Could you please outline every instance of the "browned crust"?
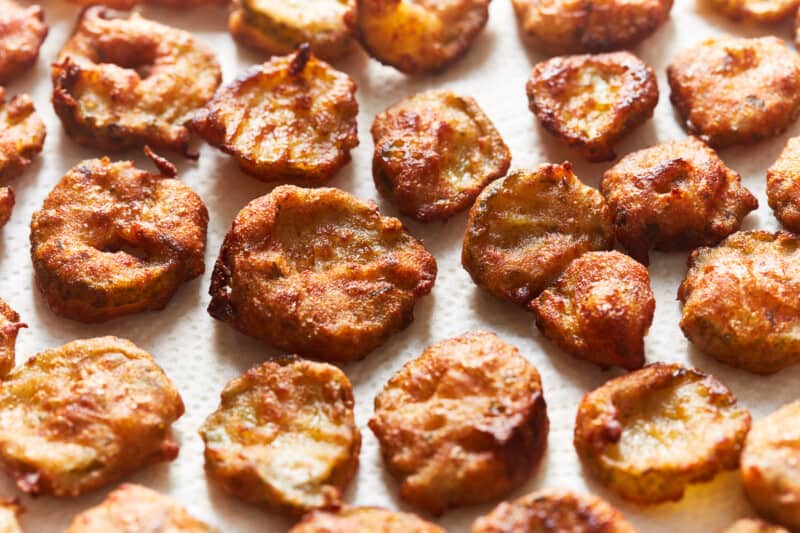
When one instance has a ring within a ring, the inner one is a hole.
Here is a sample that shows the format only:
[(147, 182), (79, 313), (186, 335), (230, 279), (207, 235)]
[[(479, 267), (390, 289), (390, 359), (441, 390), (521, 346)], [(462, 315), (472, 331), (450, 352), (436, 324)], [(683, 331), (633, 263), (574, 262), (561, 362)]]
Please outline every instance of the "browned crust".
[(784, 227), (795, 233), (800, 233), (800, 137), (790, 138), (777, 159), (767, 171), (766, 176), (767, 182), (766, 191), (769, 205), (776, 217)]
[(375, 507), (354, 507), (346, 506), (335, 511), (314, 511), (308, 514), (296, 525), (288, 533), (437, 533), (445, 533), (444, 529), (413, 514), (404, 512), (392, 511)]
[(752, 22), (764, 24), (773, 24), (793, 17), (797, 11), (798, 5), (797, 0), (773, 0), (769, 2), (761, 0), (706, 0), (714, 9), (731, 20)]
[(10, 219), (15, 203), (15, 196), (13, 190), (7, 187), (0, 187), (0, 228), (2, 228)]
[(44, 10), (38, 5), (22, 7), (12, 0), (0, 0), (0, 85), (13, 81), (36, 62), (40, 48), (48, 33), (48, 28), (44, 21)]
[(14, 367), (15, 363), (15, 346), (18, 333), (21, 328), (26, 328), (27, 324), (21, 322), (19, 316), (4, 300), (0, 299), (0, 379), (4, 378)]
[(16, 177), (26, 169), (31, 163), (33, 158), (42, 151), (46, 135), (45, 125), (37, 114), (32, 98), (25, 94), (18, 94), (6, 102), (6, 91), (0, 86), (0, 180), (5, 181)]

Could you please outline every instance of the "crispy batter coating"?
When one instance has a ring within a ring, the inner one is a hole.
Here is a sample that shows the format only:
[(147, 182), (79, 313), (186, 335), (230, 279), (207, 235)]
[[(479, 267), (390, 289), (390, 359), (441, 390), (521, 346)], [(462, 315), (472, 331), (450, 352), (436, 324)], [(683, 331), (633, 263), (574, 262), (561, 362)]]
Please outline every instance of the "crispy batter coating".
[(228, 383), (222, 393), (220, 407), (207, 418), (199, 432), (205, 443), (205, 465), (207, 473), (227, 491), (244, 500), (276, 510), (296, 514), (319, 508), (334, 508), (340, 504), (342, 492), (356, 473), (362, 437), (354, 422), (354, 402), (351, 384), (343, 372), (332, 365), (287, 356), (260, 364)]
[(70, 2), (86, 6), (100, 5), (120, 10), (127, 10), (141, 4), (145, 4), (156, 5), (173, 8), (192, 8), (212, 4), (228, 5), (230, 0), (69, 0)]
[(336, 511), (315, 511), (309, 514), (299, 523), (291, 529), (289, 533), (445, 533), (444, 529), (432, 523), (426, 521), (413, 514), (388, 510), (374, 507), (345, 507)]
[(750, 519), (741, 519), (719, 533), (788, 533), (790, 532), (782, 527), (766, 523), (760, 520)]
[(129, 341), (112, 336), (77, 341), (37, 354), (11, 372), (0, 387), (0, 460), (21, 491), (35, 495), (76, 496), (90, 490), (116, 481), (130, 473), (152, 463), (174, 460), (178, 453), (178, 445), (170, 438), (170, 425), (184, 413), (184, 405), (172, 382), (156, 364), (152, 357)]
[(48, 33), (48, 28), (44, 21), (44, 13), (41, 7), (37, 5), (23, 7), (13, 0), (0, 0), (0, 84), (12, 81), (35, 63), (41, 46)]
[(530, 44), (553, 55), (588, 52), (602, 52), (631, 47), (646, 38), (668, 19), (673, 0), (511, 0), (525, 38)]
[(720, 472), (738, 468), (740, 455), (751, 420), (749, 412), (738, 405), (732, 392), (715, 378), (698, 370), (686, 368), (678, 364), (656, 363), (612, 380), (585, 395), (578, 409), (574, 437), (575, 448), (584, 466), (592, 476), (627, 500), (643, 504), (680, 500), (688, 485), (710, 480)]
[(233, 7), (228, 23), (232, 35), (243, 44), (273, 55), (285, 55), (291, 53), (304, 43), (308, 43), (312, 52), (318, 57), (329, 61), (334, 60), (348, 53), (353, 47), (353, 40), (344, 17), (355, 12), (355, 0), (233, 0)]
[(394, 203), (402, 213), (421, 221), (444, 220), (469, 207), (484, 187), (493, 180), (505, 175), (510, 163), (510, 152), (492, 123), (473, 98), (459, 96), (447, 90), (432, 90), (412, 96), (393, 105), (376, 117), (371, 130), (375, 146), (372, 166), (375, 185), (379, 192)]
[(603, 500), (589, 494), (577, 494), (569, 491), (557, 489), (544, 489), (509, 502), (502, 502), (486, 515), (479, 517), (472, 526), (471, 533), (635, 533), (635, 529), (628, 523), (620, 512)]
[(36, 284), (52, 311), (61, 316), (85, 322), (98, 322), (135, 312), (163, 309), (179, 286), (203, 273), (208, 213), (202, 201), (187, 185), (174, 178), (174, 166), (148, 151), (160, 169), (168, 174), (155, 174), (135, 168), (131, 161), (112, 162), (107, 158), (83, 161), (71, 169), (48, 195), (41, 209), (33, 214), (31, 225), (31, 250)]
[(21, 322), (18, 313), (13, 310), (4, 300), (0, 299), (0, 379), (4, 378), (14, 367), (15, 363), (15, 351), (16, 341), (19, 329), (28, 327), (25, 323)]
[(737, 144), (751, 144), (782, 133), (800, 115), (800, 56), (778, 38), (771, 36), (751, 39), (728, 37), (706, 40), (678, 54), (666, 70), (671, 92), (670, 99), (684, 120), (687, 130), (715, 148), (719, 148)]
[(782, 407), (766, 417), (755, 422), (747, 438), (741, 460), (742, 482), (748, 499), (759, 514), (794, 531), (800, 530), (800, 401), (796, 401)]
[(733, 20), (743, 20), (760, 23), (774, 23), (791, 17), (796, 13), (798, 6), (798, 0), (709, 0), (710, 5), (717, 11), (723, 15)]
[(379, 441), (383, 458), (390, 472), (400, 483), (400, 494), (403, 499), (434, 514), (441, 514), (448, 508), (490, 501), (503, 496), (526, 481), (539, 462), (546, 446), (549, 425), (539, 372), (515, 348), (491, 333), (471, 332), (431, 345), (416, 359), (408, 363), (392, 377), (375, 399), (375, 413), (368, 425)]
[(577, 357), (605, 367), (617, 366), (630, 370), (641, 368), (644, 364), (644, 338), (653, 320), (655, 301), (647, 268), (628, 256), (615, 251), (605, 252), (587, 252), (572, 262), (553, 285), (544, 290), (531, 304), (531, 310), (535, 313), (537, 326), (546, 337), (554, 341), (563, 350)]
[(22, 533), (22, 531), (17, 520), (19, 515), (23, 509), (16, 500), (0, 500), (0, 533)]
[(243, 171), (263, 181), (297, 180), (310, 184), (317, 184), (330, 178), (350, 160), (350, 150), (358, 145), (357, 122), (358, 105), (355, 99), (356, 85), (348, 75), (315, 58), (305, 46), (292, 55), (273, 58), (260, 66), (254, 67), (230, 85), (220, 90), (206, 108), (197, 114), (193, 124), (198, 133), (208, 142), (235, 157)]
[(2, 228), (10, 219), (15, 203), (15, 196), (13, 190), (7, 187), (0, 187), (0, 228)]
[(735, 233), (713, 248), (698, 248), (689, 257), (689, 269), (678, 291), (678, 297), (684, 305), (680, 326), (687, 338), (700, 350), (727, 364), (758, 374), (771, 374), (800, 361), (800, 339), (796, 334), (800, 325), (800, 238), (786, 232), (744, 231)]
[(356, 0), (357, 10), (348, 14), (345, 19), (356, 37), (368, 54), (382, 63), (393, 67), (406, 74), (428, 73), (441, 71), (465, 54), (488, 21), (489, 0)]
[(757, 200), (741, 183), (741, 175), (726, 166), (713, 149), (693, 136), (681, 141), (670, 141), (629, 154), (604, 173), (600, 187), (613, 213), (616, 237), (630, 255), (648, 265), (650, 248), (668, 251), (692, 249), (698, 246), (715, 244), (739, 228), (744, 217), (759, 206)]
[(108, 495), (102, 503), (75, 516), (66, 533), (216, 533), (217, 530), (192, 517), (184, 507), (176, 503), (170, 498), (143, 486), (132, 484), (122, 484)]
[(75, 31), (52, 68), (53, 106), (69, 136), (82, 144), (105, 150), (114, 150), (145, 145), (173, 150), (194, 157), (188, 147), (190, 134), (187, 126), (196, 111), (211, 99), (221, 81), (221, 70), (213, 52), (187, 32), (146, 19), (134, 12), (127, 18), (113, 18), (111, 11), (95, 5), (83, 11)]
[(37, 114), (33, 102), (29, 96), (23, 94), (14, 96), (10, 101), (6, 101), (6, 91), (0, 86), (0, 180), (7, 180), (17, 176), (31, 163), (31, 159), (42, 150), (46, 134), (45, 125)]
[(374, 204), (363, 202), (343, 191), (331, 188), (305, 189), (293, 186), (282, 186), (248, 204), (237, 216), (223, 243), (212, 277), (209, 313), (218, 320), (229, 322), (238, 330), (283, 350), (327, 361), (347, 361), (361, 358), (411, 322), (416, 301), (432, 290), (437, 270), (436, 261), (418, 240), (407, 233), (398, 219), (381, 216)]
[(775, 215), (782, 225), (793, 232), (800, 233), (800, 137), (790, 138), (776, 161), (767, 171), (767, 194), (769, 206), (773, 209)]
[(628, 52), (617, 52), (605, 54), (565, 56), (552, 58), (535, 65), (526, 86), (530, 108), (546, 130), (580, 152), (583, 157), (590, 161), (604, 161), (616, 158), (613, 146), (624, 135), (650, 118), (658, 101), (659, 93), (654, 71), (636, 56)]
[(598, 191), (582, 183), (573, 172), (569, 162), (560, 165), (546, 164), (533, 171), (517, 171), (502, 179), (496, 180), (484, 189), (471, 209), (462, 249), (462, 264), (477, 285), (489, 291), (495, 296), (525, 307), (550, 283), (555, 280), (570, 262), (587, 251), (610, 249), (613, 243), (613, 230), (610, 210), (602, 196)]

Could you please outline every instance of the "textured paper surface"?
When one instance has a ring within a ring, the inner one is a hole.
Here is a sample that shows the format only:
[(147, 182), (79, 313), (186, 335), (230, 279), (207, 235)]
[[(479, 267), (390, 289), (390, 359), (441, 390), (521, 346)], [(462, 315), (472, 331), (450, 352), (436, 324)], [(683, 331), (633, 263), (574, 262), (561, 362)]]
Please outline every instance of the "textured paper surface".
[[(19, 359), (75, 339), (112, 334), (128, 338), (151, 353), (178, 386), (188, 410), (175, 427), (181, 450), (177, 461), (148, 468), (128, 479), (172, 495), (198, 516), (227, 532), (286, 531), (289, 521), (238, 502), (207, 482), (203, 471), (202, 444), (195, 430), (215, 407), (224, 384), (274, 351), (211, 319), (205, 311), (210, 271), (223, 237), (236, 213), (250, 200), (269, 191), (271, 186), (241, 174), (232, 159), (205, 145), (197, 164), (166, 153), (179, 166), (179, 177), (201, 195), (211, 212), (205, 276), (182, 287), (165, 311), (146, 313), (91, 326), (55, 317), (33, 288), (28, 239), (30, 217), (65, 171), (81, 160), (106, 154), (79, 146), (65, 136), (50, 104), (49, 66), (71, 31), (79, 8), (59, 0), (44, 1), (50, 32), (36, 67), (8, 87), (10, 93), (30, 92), (49, 130), (43, 154), (21, 178), (12, 181), (18, 199), (11, 222), (0, 233), (0, 292), (30, 326), (19, 336)], [(403, 363), (417, 356), (429, 344), (475, 328), (493, 331), (516, 346), (541, 371), (551, 424), (548, 450), (538, 472), (513, 497), (541, 487), (555, 486), (594, 492), (618, 506), (642, 532), (710, 532), (752, 512), (743, 498), (737, 472), (720, 475), (714, 482), (690, 489), (682, 502), (644, 508), (626, 504), (602, 487), (585, 479), (572, 445), (573, 420), (581, 396), (614, 375), (565, 355), (539, 336), (530, 314), (498, 301), (475, 287), (459, 263), (466, 213), (444, 223), (422, 224), (405, 220), (410, 232), (423, 239), (439, 263), (439, 275), (432, 293), (417, 305), (415, 322), (361, 362), (343, 367), (354, 384), (357, 422), (364, 436), (360, 470), (346, 495), (347, 503), (407, 509), (397, 498), (397, 486), (382, 466), (376, 441), (366, 426), (376, 392)], [(360, 146), (353, 151), (353, 162), (329, 183), (367, 199), (376, 199), (385, 214), (397, 214), (375, 191), (370, 172), (372, 145), (369, 128), (375, 114), (397, 100), (421, 90), (442, 87), (475, 97), (500, 131), (513, 154), (512, 167), (529, 167), (541, 163), (574, 160), (579, 177), (594, 187), (609, 164), (585, 164), (541, 130), (528, 110), (524, 87), (531, 65), (543, 57), (525, 49), (520, 41), (509, 0), (493, 0), (489, 24), (463, 59), (439, 76), (408, 78), (357, 53), (338, 65), (358, 82)], [(678, 328), (680, 308), (674, 295), (685, 272), (686, 253), (654, 254), (650, 268), (657, 304), (655, 320), (647, 341), (647, 361), (676, 361), (698, 366), (717, 375), (758, 418), (797, 397), (800, 366), (769, 377), (757, 377), (720, 365), (690, 347)], [(671, 20), (634, 51), (657, 70), (661, 97), (655, 116), (617, 147), (620, 154), (685, 135), (669, 102), (664, 69), (676, 52), (703, 38), (724, 33), (751, 36), (772, 33), (791, 40), (791, 26), (736, 26), (689, 0), (677, 0)], [(265, 57), (237, 47), (227, 33), (224, 8), (210, 7), (183, 12), (144, 7), (143, 14), (192, 32), (215, 49), (223, 66), (225, 83)], [(744, 176), (744, 183), (759, 198), (760, 208), (746, 219), (745, 228), (777, 228), (764, 196), (766, 167), (776, 158), (787, 137), (800, 132), (797, 124), (785, 135), (750, 148), (733, 148), (720, 153), (725, 161)], [(63, 532), (73, 515), (101, 501), (108, 488), (74, 500), (21, 498), (27, 510), (21, 521), (26, 531), (38, 533)], [(467, 531), (473, 519), (492, 508), (493, 503), (449, 512), (436, 521), (452, 531)], [(136, 159), (143, 168), (154, 168), (136, 150), (111, 156)], [(0, 496), (14, 496), (14, 485), (0, 473)]]

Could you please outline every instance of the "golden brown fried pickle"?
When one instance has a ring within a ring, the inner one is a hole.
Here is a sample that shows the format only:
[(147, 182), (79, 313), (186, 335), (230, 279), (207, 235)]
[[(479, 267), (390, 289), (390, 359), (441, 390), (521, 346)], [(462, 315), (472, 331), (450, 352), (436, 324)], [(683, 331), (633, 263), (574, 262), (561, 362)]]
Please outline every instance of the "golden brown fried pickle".
[(789, 18), (794, 15), (797, 10), (798, 4), (798, 0), (709, 0), (710, 5), (717, 11), (723, 15), (733, 20), (745, 20), (760, 23), (774, 23)]
[(750, 519), (741, 519), (719, 533), (791, 533), (782, 527), (769, 524), (760, 520)]
[(658, 101), (659, 93), (654, 71), (636, 56), (627, 51), (605, 54), (566, 56), (552, 58), (535, 65), (526, 86), (530, 108), (546, 130), (580, 152), (583, 157), (590, 161), (603, 161), (616, 158), (613, 146), (624, 135), (650, 118)]
[(350, 150), (358, 145), (357, 122), (358, 105), (355, 99), (356, 85), (348, 75), (315, 58), (305, 46), (292, 55), (274, 58), (260, 66), (254, 67), (233, 83), (220, 90), (212, 101), (194, 119), (194, 127), (207, 142), (236, 158), (242, 170), (263, 181), (297, 180), (310, 184), (317, 184), (330, 178), (350, 160)]
[(0, 460), (21, 491), (35, 495), (75, 496), (115, 481), (136, 470), (153, 463), (172, 460), (178, 455), (178, 445), (170, 438), (170, 425), (184, 413), (184, 405), (172, 382), (156, 364), (152, 357), (129, 341), (112, 336), (77, 341), (37, 354), (11, 372), (0, 387)]
[(210, 292), (212, 300), (207, 311), (216, 319), (227, 322), (242, 332), (283, 350), (326, 361), (347, 361), (361, 358), (411, 322), (416, 301), (432, 290), (437, 270), (435, 259), (418, 240), (407, 233), (398, 219), (381, 216), (374, 204), (363, 202), (343, 191), (331, 188), (305, 189), (293, 186), (282, 186), (248, 204), (237, 216), (223, 243), (212, 277)]
[(738, 468), (740, 455), (751, 421), (749, 412), (738, 405), (732, 392), (715, 378), (698, 370), (686, 368), (678, 364), (656, 363), (612, 380), (585, 395), (578, 409), (574, 437), (574, 446), (584, 466), (593, 477), (627, 500), (644, 504), (680, 500), (688, 485), (710, 480), (720, 472)]
[(477, 285), (489, 291), (495, 296), (525, 307), (549, 284), (554, 281), (571, 261), (587, 251), (609, 249), (613, 243), (613, 231), (610, 211), (600, 192), (582, 183), (574, 174), (570, 162), (560, 165), (546, 164), (533, 171), (517, 171), (502, 179), (496, 180), (484, 189), (471, 209), (462, 250), (462, 264)]
[(698, 248), (689, 257), (689, 269), (678, 291), (678, 297), (683, 304), (683, 313), (680, 325), (685, 335), (699, 350), (729, 365), (759, 374), (771, 374), (800, 361), (800, 339), (796, 334), (800, 324), (800, 238), (786, 232), (742, 231), (732, 235), (713, 248)]
[(21, 322), (19, 316), (4, 300), (0, 299), (0, 379), (4, 378), (14, 367), (15, 363), (15, 351), (16, 341), (19, 329), (28, 327), (26, 324)]
[(600, 187), (613, 213), (616, 237), (630, 255), (645, 264), (649, 262), (649, 250), (653, 248), (664, 251), (687, 250), (698, 246), (715, 244), (739, 228), (744, 217), (759, 206), (757, 200), (741, 183), (741, 176), (726, 166), (713, 149), (693, 136), (681, 141), (670, 141), (629, 154), (604, 173)]
[(434, 514), (441, 514), (448, 508), (490, 501), (503, 496), (526, 481), (539, 462), (546, 446), (549, 424), (540, 378), (537, 369), (519, 354), (518, 349), (490, 333), (471, 332), (431, 345), (416, 359), (408, 363), (392, 377), (375, 399), (375, 413), (368, 425), (379, 441), (383, 458), (390, 472), (400, 483), (400, 494), (403, 499)]
[(631, 370), (644, 366), (644, 338), (653, 320), (655, 301), (647, 268), (629, 257), (616, 251), (605, 252), (587, 252), (569, 264), (558, 280), (531, 302), (531, 309), (536, 316), (536, 324), (544, 336), (552, 340), (563, 350), (577, 357), (605, 367), (616, 366)]
[(112, 12), (95, 5), (84, 10), (75, 31), (52, 68), (53, 106), (69, 136), (82, 144), (105, 150), (112, 150), (145, 145), (174, 150), (188, 156), (197, 156), (189, 151), (190, 132), (187, 127), (194, 113), (211, 99), (221, 80), (220, 66), (210, 48), (196, 40), (190, 33), (143, 18), (137, 13), (131, 13), (128, 18), (112, 18)]
[(484, 187), (493, 180), (505, 175), (510, 163), (510, 152), (492, 123), (472, 98), (459, 96), (446, 90), (431, 90), (398, 102), (376, 117), (371, 130), (375, 146), (372, 165), (374, 182), (379, 192), (394, 203), (402, 213), (421, 221), (444, 220), (469, 207)]
[(413, 514), (388, 510), (374, 507), (345, 507), (336, 511), (315, 511), (305, 516), (303, 520), (291, 529), (289, 533), (445, 533), (444, 529), (420, 518)]
[(19, 515), (23, 510), (21, 506), (16, 500), (0, 500), (0, 533), (22, 533), (22, 531), (17, 520)]
[(355, 0), (233, 0), (233, 8), (228, 22), (231, 33), (237, 40), (246, 45), (273, 55), (283, 55), (291, 53), (304, 43), (308, 43), (312, 52), (318, 57), (328, 60), (334, 60), (346, 54), (352, 49), (353, 41), (350, 31), (345, 23), (345, 16), (355, 12)]
[(74, 517), (66, 533), (216, 533), (217, 530), (192, 517), (185, 508), (168, 497), (143, 486), (132, 484), (123, 484), (108, 494), (105, 500), (98, 505), (83, 512)]
[(107, 158), (83, 161), (71, 169), (48, 195), (41, 209), (33, 214), (31, 225), (31, 250), (36, 284), (51, 310), (61, 316), (85, 322), (98, 322), (135, 312), (163, 309), (180, 285), (203, 273), (208, 213), (201, 199), (186, 185), (173, 177), (175, 168), (148, 151), (164, 174), (155, 174), (135, 168), (131, 161), (112, 162)]
[(382, 63), (393, 67), (406, 74), (415, 74), (441, 71), (465, 54), (488, 21), (489, 0), (356, 0), (356, 10), (347, 15), (346, 20), (354, 34), (368, 54)]
[(33, 102), (28, 95), (17, 95), (7, 102), (5, 90), (0, 86), (0, 180), (7, 180), (17, 176), (31, 163), (31, 159), (42, 150), (46, 134), (45, 125), (37, 114)]
[(800, 137), (790, 138), (776, 161), (767, 171), (767, 194), (769, 206), (773, 209), (775, 215), (782, 225), (793, 232), (800, 233)]
[(631, 47), (647, 37), (668, 19), (673, 0), (512, 0), (516, 15), (526, 40), (534, 46), (551, 54), (561, 54), (591, 52), (602, 52)]
[(755, 422), (747, 438), (741, 460), (742, 481), (747, 498), (759, 514), (794, 531), (800, 530), (800, 401), (796, 401), (782, 407), (764, 418)]
[(12, 81), (24, 71), (31, 67), (36, 60), (41, 46), (48, 33), (48, 28), (44, 21), (44, 13), (41, 7), (37, 5), (24, 7), (12, 0), (0, 0), (0, 84)]
[(253, 368), (228, 383), (222, 393), (220, 407), (207, 418), (199, 432), (205, 443), (205, 468), (210, 477), (230, 493), (246, 501), (265, 506), (271, 509), (296, 514), (319, 508), (334, 508), (341, 503), (341, 494), (356, 472), (362, 437), (355, 424), (353, 410), (354, 402), (351, 384), (343, 372), (332, 365), (304, 360), (296, 357), (284, 356)]
[(491, 512), (477, 519), (472, 525), (471, 533), (635, 533), (635, 529), (628, 523), (620, 512), (606, 502), (592, 495), (577, 494), (569, 491), (554, 489), (544, 489), (509, 502), (504, 502), (495, 507)]
[(737, 144), (751, 144), (782, 133), (800, 115), (800, 56), (779, 39), (771, 36), (751, 39), (728, 37), (707, 40), (680, 53), (668, 67), (667, 74), (671, 92), (670, 99), (684, 120), (687, 129), (715, 148), (719, 148)]

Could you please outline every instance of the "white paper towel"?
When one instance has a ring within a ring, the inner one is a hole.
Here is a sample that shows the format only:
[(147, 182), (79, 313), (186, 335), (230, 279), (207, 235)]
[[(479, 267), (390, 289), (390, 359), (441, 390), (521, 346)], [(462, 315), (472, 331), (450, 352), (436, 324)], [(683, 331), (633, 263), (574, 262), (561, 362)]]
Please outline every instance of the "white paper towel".
[[(128, 479), (171, 495), (194, 514), (227, 532), (286, 531), (290, 521), (234, 500), (208, 482), (203, 471), (202, 444), (195, 430), (215, 407), (224, 384), (274, 351), (210, 318), (206, 312), (209, 278), (221, 241), (236, 213), (250, 200), (269, 191), (272, 187), (240, 173), (234, 160), (206, 145), (197, 164), (166, 153), (179, 167), (179, 174), (208, 204), (210, 222), (205, 276), (183, 286), (164, 311), (139, 314), (98, 325), (84, 325), (54, 316), (33, 288), (28, 239), (30, 217), (65, 171), (81, 160), (107, 154), (78, 146), (65, 135), (51, 108), (49, 67), (71, 31), (80, 8), (60, 0), (43, 0), (50, 32), (35, 68), (7, 87), (10, 94), (31, 93), (49, 132), (43, 154), (21, 178), (12, 181), (18, 200), (11, 221), (0, 233), (0, 293), (31, 327), (19, 333), (18, 359), (78, 338), (113, 334), (128, 338), (152, 354), (178, 386), (188, 410), (175, 426), (181, 449), (178, 460), (148, 468)], [(539, 335), (530, 314), (497, 300), (475, 287), (459, 263), (466, 213), (443, 223), (423, 224), (405, 220), (412, 234), (423, 239), (439, 263), (439, 274), (432, 294), (419, 302), (414, 323), (360, 362), (343, 367), (354, 384), (357, 422), (364, 436), (360, 470), (346, 495), (347, 503), (409, 509), (397, 499), (397, 486), (381, 464), (376, 440), (366, 426), (374, 397), (392, 373), (431, 343), (474, 329), (491, 330), (518, 347), (541, 372), (551, 423), (548, 450), (536, 475), (511, 496), (519, 496), (541, 487), (555, 486), (593, 492), (619, 507), (642, 532), (711, 532), (752, 511), (743, 498), (737, 472), (720, 475), (715, 481), (690, 489), (681, 503), (642, 507), (627, 504), (584, 476), (572, 444), (573, 419), (581, 396), (615, 374), (566, 356)], [(586, 164), (540, 129), (528, 108), (524, 87), (532, 64), (544, 58), (521, 44), (510, 0), (494, 0), (488, 25), (464, 58), (438, 76), (407, 77), (358, 53), (337, 64), (358, 82), (360, 146), (353, 151), (353, 162), (329, 182), (364, 199), (377, 199), (384, 213), (397, 216), (397, 211), (377, 196), (370, 172), (372, 145), (369, 130), (374, 115), (401, 98), (429, 88), (447, 88), (475, 98), (495, 124), (513, 153), (512, 168), (572, 159), (579, 177), (594, 187), (609, 164)], [(680, 309), (675, 293), (685, 271), (687, 253), (652, 254), (650, 268), (657, 303), (656, 316), (647, 341), (647, 361), (676, 361), (702, 368), (718, 376), (758, 418), (798, 397), (799, 366), (770, 377), (759, 377), (723, 366), (690, 347), (678, 328)], [(628, 136), (617, 148), (620, 154), (685, 135), (669, 102), (664, 69), (676, 52), (706, 37), (727, 33), (749, 37), (772, 33), (791, 41), (790, 23), (776, 26), (735, 25), (691, 0), (677, 0), (670, 20), (634, 51), (657, 70), (661, 96), (654, 118)], [(250, 65), (265, 60), (264, 56), (236, 46), (228, 34), (224, 8), (208, 7), (184, 11), (145, 7), (144, 15), (193, 32), (217, 51), (226, 84)], [(777, 228), (764, 196), (766, 167), (775, 159), (788, 136), (800, 134), (800, 124), (795, 124), (787, 134), (753, 147), (722, 150), (722, 159), (744, 176), (744, 184), (759, 198), (760, 208), (746, 219), (745, 228)], [(73, 515), (103, 500), (108, 488), (71, 500), (21, 498), (27, 510), (21, 521), (27, 533), (63, 532)], [(474, 518), (494, 507), (490, 503), (449, 512), (436, 521), (452, 532), (467, 531)], [(137, 160), (142, 168), (153, 168), (138, 150), (110, 155)], [(13, 483), (0, 473), (0, 496), (15, 495)]]

